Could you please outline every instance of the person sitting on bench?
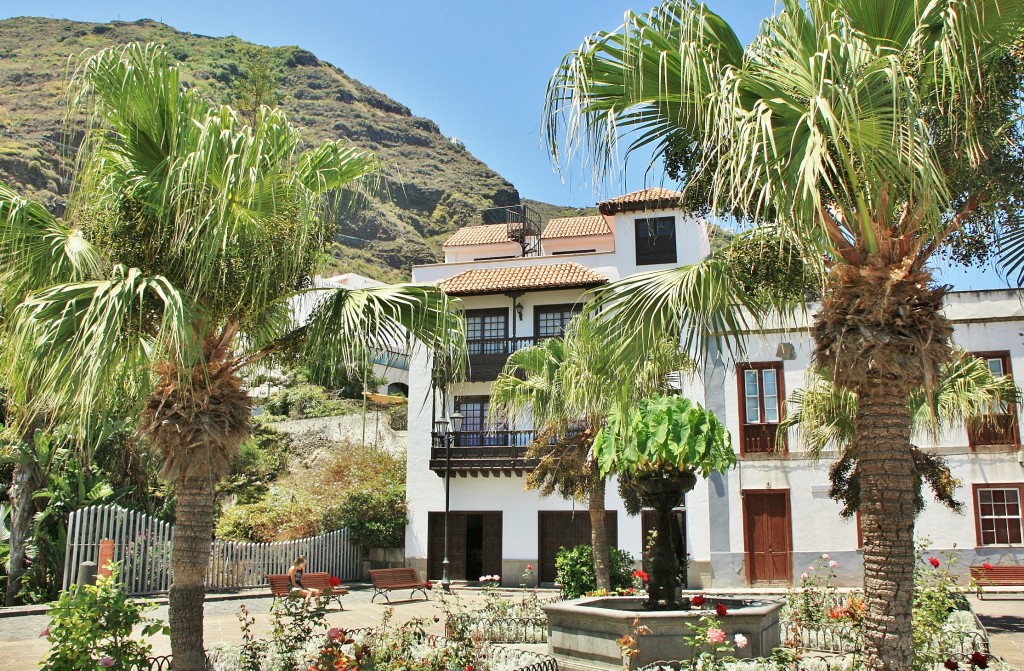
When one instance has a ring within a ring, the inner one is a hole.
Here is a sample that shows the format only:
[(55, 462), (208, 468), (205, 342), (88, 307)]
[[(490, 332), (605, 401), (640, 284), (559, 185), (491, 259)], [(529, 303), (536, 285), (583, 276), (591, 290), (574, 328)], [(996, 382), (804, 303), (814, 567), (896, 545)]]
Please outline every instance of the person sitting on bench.
[(297, 557), (288, 571), (290, 586), (290, 595), (294, 597), (302, 596), (308, 604), (311, 599), (316, 599), (319, 606), (320, 589), (316, 589), (303, 587), (302, 582), (302, 576), (307, 563), (306, 557), (301, 555)]

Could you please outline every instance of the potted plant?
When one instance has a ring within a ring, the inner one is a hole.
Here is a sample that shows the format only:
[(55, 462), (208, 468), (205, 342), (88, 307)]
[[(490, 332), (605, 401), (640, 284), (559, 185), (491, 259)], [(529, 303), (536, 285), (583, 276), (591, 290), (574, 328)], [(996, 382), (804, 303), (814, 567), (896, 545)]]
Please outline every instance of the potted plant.
[(644, 503), (657, 511), (657, 535), (652, 552), (647, 608), (656, 609), (680, 608), (679, 562), (672, 547), (671, 523), (672, 509), (681, 503), (686, 493), (695, 487), (698, 475), (706, 479), (712, 472), (723, 473), (736, 464), (730, 434), (712, 412), (681, 396), (653, 396), (642, 400), (634, 411), (625, 415), (612, 411), (605, 427), (595, 439), (595, 455), (602, 475), (614, 473), (636, 490)]

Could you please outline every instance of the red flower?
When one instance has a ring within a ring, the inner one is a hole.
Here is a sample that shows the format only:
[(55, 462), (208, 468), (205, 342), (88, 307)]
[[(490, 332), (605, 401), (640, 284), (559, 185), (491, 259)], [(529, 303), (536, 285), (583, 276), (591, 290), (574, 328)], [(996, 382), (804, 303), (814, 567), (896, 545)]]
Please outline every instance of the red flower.
[(693, 605), (699, 607), (703, 605), (705, 601), (705, 597), (701, 595), (697, 595), (691, 598), (691, 602)]
[(466, 671), (473, 671), (473, 667), (471, 664), (467, 664), (465, 670)]
[(640, 578), (644, 582), (648, 581), (649, 575), (645, 572), (641, 570), (637, 569), (632, 572), (632, 577)]
[(950, 671), (956, 671), (959, 669), (959, 665), (956, 661), (951, 658), (947, 658), (944, 663), (944, 667)]
[(937, 568), (940, 566), (941, 562), (935, 557), (930, 557), (928, 561), (933, 567)]
[(971, 655), (971, 663), (978, 668), (982, 669), (986, 669), (988, 666), (988, 656), (980, 651), (974, 651)]
[(432, 588), (432, 582), (428, 580), (424, 582), (424, 587), (429, 590), (430, 589)]
[(528, 564), (527, 566), (527, 570), (532, 572), (533, 568), (532, 564)]
[(335, 576), (329, 576), (328, 582), (331, 587), (337, 587), (341, 585), (341, 579)]
[(986, 562), (981, 566), (987, 570), (992, 570), (994, 566), (990, 563)]
[(720, 603), (716, 605), (716, 614), (721, 617), (727, 614), (727, 608), (724, 604)]

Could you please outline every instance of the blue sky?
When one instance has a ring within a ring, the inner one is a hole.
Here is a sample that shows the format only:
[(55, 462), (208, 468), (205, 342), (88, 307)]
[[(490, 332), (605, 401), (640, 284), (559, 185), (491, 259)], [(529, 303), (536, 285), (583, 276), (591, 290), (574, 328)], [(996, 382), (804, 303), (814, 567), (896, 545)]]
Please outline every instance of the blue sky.
[[(588, 168), (575, 161), (560, 178), (540, 143), (540, 120), (546, 81), (563, 56), (592, 32), (619, 27), (625, 10), (648, 11), (656, 1), (602, 0), (395, 0), (384, 2), (344, 0), (325, 1), (155, 0), (5, 0), (0, 5), (0, 18), (26, 15), (89, 21), (156, 19), (184, 31), (213, 36), (235, 35), (245, 40), (271, 46), (298, 44), (344, 70), (347, 74), (409, 106), (414, 114), (435, 120), (446, 135), (460, 137), (472, 153), (512, 182), (524, 197), (563, 205), (588, 206), (598, 200), (663, 181), (657, 172), (645, 178), (646, 161), (635, 161), (623, 175), (607, 184), (592, 185)], [(711, 7), (733, 25), (743, 43), (751, 40), (763, 18), (773, 12), (774, 0), (708, 0)], [(966, 290), (1003, 286), (993, 272), (949, 270), (943, 280)]]

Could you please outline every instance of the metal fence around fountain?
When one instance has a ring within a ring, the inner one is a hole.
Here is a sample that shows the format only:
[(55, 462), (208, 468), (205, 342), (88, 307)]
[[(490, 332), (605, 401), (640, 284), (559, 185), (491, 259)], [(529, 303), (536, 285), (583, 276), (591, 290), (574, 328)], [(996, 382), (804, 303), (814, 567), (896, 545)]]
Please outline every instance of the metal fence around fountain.
[[(80, 508), (69, 515), (62, 588), (66, 589), (77, 579), (77, 567), (84, 561), (98, 562), (100, 541), (106, 539), (114, 540), (114, 561), (120, 563), (119, 579), (130, 596), (139, 596), (167, 593), (171, 580), (171, 555), (174, 537), (174, 526), (147, 514), (113, 505)], [(235, 589), (267, 585), (266, 574), (286, 572), (297, 556), (306, 555), (310, 570), (327, 572), (344, 580), (358, 580), (362, 576), (362, 549), (348, 540), (348, 530), (343, 530), (291, 541), (255, 543), (214, 540), (206, 580), (207, 590)]]

